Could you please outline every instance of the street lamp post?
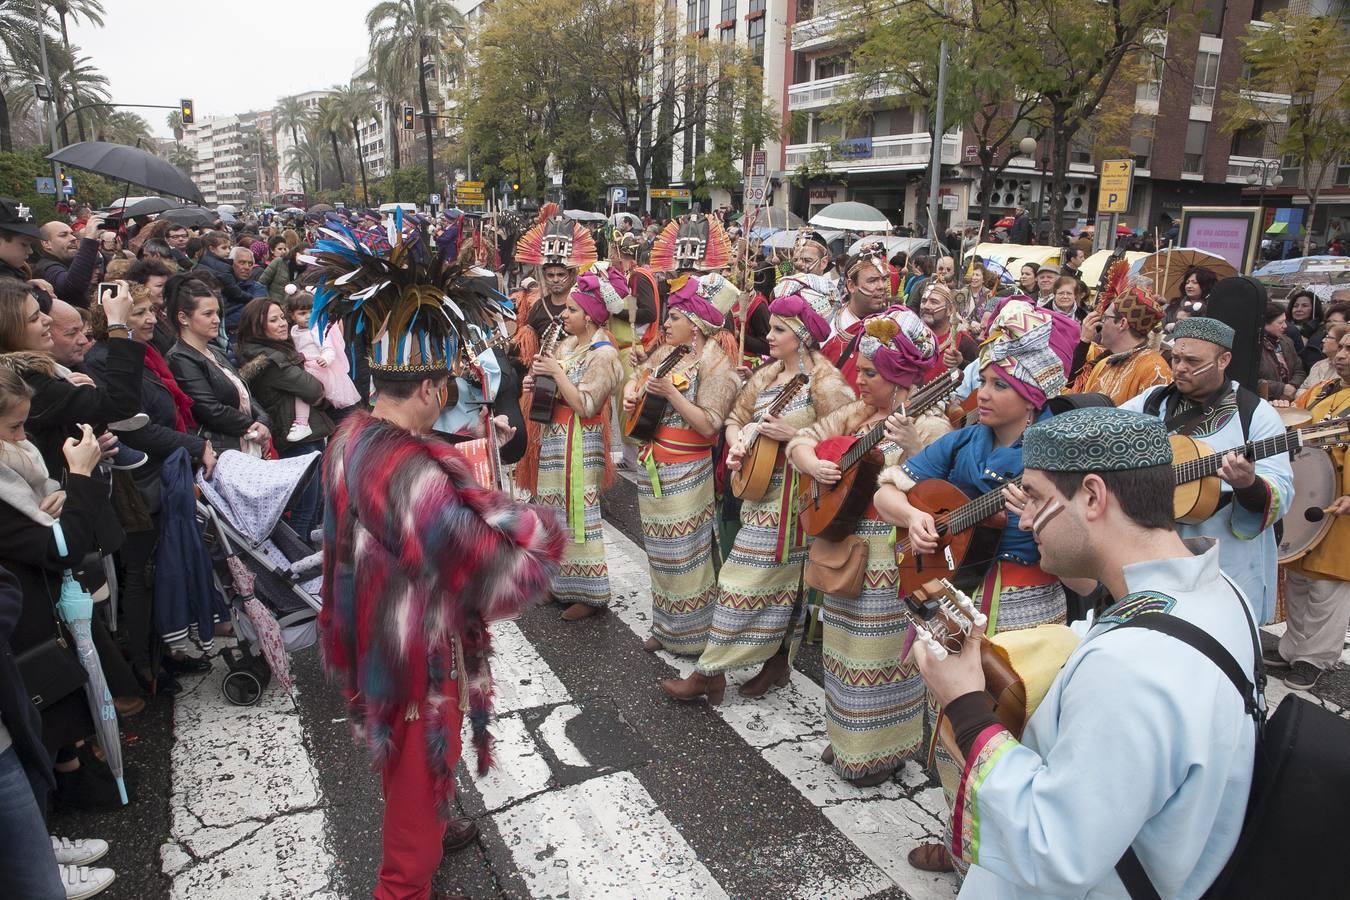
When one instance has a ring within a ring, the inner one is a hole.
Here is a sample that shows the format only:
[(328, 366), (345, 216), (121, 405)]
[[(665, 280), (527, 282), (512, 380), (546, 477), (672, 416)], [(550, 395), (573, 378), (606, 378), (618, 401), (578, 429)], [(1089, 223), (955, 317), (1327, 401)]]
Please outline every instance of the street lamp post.
[(1265, 227), (1264, 216), (1265, 194), (1268, 187), (1278, 188), (1283, 182), (1282, 176), (1279, 172), (1281, 160), (1275, 159), (1266, 160), (1262, 159), (1256, 161), (1251, 172), (1246, 177), (1247, 183), (1252, 186), (1259, 186), (1258, 217), (1258, 227), (1262, 233)]

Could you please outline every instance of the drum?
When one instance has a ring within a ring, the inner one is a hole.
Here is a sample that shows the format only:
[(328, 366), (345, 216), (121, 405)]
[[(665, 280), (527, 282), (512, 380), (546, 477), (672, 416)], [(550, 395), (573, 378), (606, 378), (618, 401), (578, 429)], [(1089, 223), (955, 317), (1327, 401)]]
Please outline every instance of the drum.
[(1278, 549), (1279, 563), (1287, 563), (1299, 559), (1316, 547), (1330, 529), (1334, 521), (1332, 516), (1324, 516), (1318, 521), (1310, 521), (1305, 513), (1311, 510), (1319, 510), (1328, 506), (1339, 496), (1338, 477), (1335, 465), (1326, 451), (1304, 446), (1293, 455), (1292, 466), (1295, 499), (1289, 510), (1282, 518), (1283, 534)]
[(1308, 423), (1312, 420), (1312, 414), (1308, 410), (1296, 407), (1276, 407), (1276, 411), (1286, 429), (1296, 428)]

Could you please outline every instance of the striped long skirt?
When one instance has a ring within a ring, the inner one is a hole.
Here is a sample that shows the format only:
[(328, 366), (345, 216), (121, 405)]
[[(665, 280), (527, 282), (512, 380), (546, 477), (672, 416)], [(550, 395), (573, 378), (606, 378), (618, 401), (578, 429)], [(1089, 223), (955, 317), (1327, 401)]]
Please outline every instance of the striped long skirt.
[(925, 689), (917, 670), (902, 666), (901, 657), (910, 620), (905, 603), (898, 596), (898, 572), (891, 538), (892, 526), (878, 519), (863, 519), (854, 533), (867, 540), (869, 553), (862, 593), (854, 600), (826, 594), (823, 615), (823, 663), (828, 735), (835, 754), (834, 769), (843, 778), (856, 778), (881, 771), (894, 770), (921, 751)]
[(608, 605), (611, 591), (603, 538), (600, 492), (605, 466), (604, 426), (602, 421), (576, 427), (582, 442), (582, 473), (584, 488), (584, 539), (578, 543), (568, 512), (569, 487), (567, 483), (569, 425), (554, 421), (542, 427), (537, 481), (536, 502), (560, 510), (566, 524), (567, 536), (561, 568), (552, 581), (551, 592), (555, 599), (564, 604), (582, 603), (589, 606), (602, 607)]
[[(1043, 624), (1064, 624), (1067, 617), (1067, 602), (1062, 583), (1039, 568), (1003, 560), (997, 563), (981, 583), (979, 591), (971, 595), (975, 605), (987, 614), (994, 633), (1024, 629)], [(933, 761), (950, 811), (964, 768), (952, 757), (943, 744), (934, 737)], [(937, 723), (939, 710), (935, 700), (930, 694), (927, 699), (930, 721)], [(952, 858), (958, 873), (963, 878), (968, 865), (963, 860)], [(950, 819), (948, 815), (944, 843), (951, 847)]]
[(681, 655), (698, 655), (704, 650), (717, 591), (714, 561), (714, 502), (713, 465), (708, 454), (690, 463), (655, 464), (663, 496), (656, 498), (649, 478), (638, 478), (639, 504), (646, 552), (649, 560), (653, 613), (653, 635), (669, 652)]
[[(779, 464), (763, 500), (742, 504), (739, 531), (718, 579), (717, 597), (706, 647), (696, 666), (700, 673), (711, 674), (758, 665), (775, 655), (784, 642), (794, 601), (800, 587), (806, 547), (789, 549), (790, 538), (779, 535), (783, 514), (783, 495), (786, 467)], [(800, 645), (801, 629), (797, 627), (790, 649), (793, 656)], [(799, 608), (796, 623), (799, 627), (805, 617)]]

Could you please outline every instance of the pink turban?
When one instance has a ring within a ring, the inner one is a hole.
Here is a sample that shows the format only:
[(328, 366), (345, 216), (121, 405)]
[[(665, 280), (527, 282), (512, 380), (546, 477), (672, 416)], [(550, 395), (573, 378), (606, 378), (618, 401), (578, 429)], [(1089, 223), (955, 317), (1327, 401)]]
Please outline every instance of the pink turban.
[(830, 325), (805, 297), (796, 294), (775, 298), (769, 305), (769, 312), (785, 319), (798, 319), (806, 330), (817, 347), (829, 338), (831, 331)]
[(903, 387), (909, 387), (919, 382), (937, 352), (937, 341), (931, 330), (918, 316), (905, 306), (893, 306), (880, 315), (866, 320), (864, 333), (858, 351), (871, 361), (881, 376), (888, 382)]
[(671, 292), (668, 299), (667, 308), (685, 314), (707, 336), (723, 327), (725, 316), (713, 303), (703, 297), (699, 292), (699, 280), (691, 275), (679, 288)]
[(594, 322), (602, 324), (608, 320), (610, 314), (602, 297), (599, 278), (591, 272), (586, 272), (579, 275), (571, 292), (571, 298)]
[(1072, 363), (1072, 355), (1080, 337), (1081, 327), (1076, 319), (1049, 308), (1039, 308), (1023, 297), (1014, 297), (1000, 305), (989, 328), (989, 336), (981, 347), (979, 366), (995, 365), (1019, 395), (1039, 410), (1049, 398), (1057, 396), (1064, 390)]

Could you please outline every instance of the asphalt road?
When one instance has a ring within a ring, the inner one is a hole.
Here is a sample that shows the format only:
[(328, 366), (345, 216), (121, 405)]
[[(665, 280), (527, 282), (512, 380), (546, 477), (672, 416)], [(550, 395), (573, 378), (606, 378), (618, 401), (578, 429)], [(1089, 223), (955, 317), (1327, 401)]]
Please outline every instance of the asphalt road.
[[(908, 870), (902, 852), (940, 827), (940, 791), (913, 765), (884, 787), (865, 791), (841, 784), (816, 758), (823, 744), (819, 645), (804, 646), (790, 687), (753, 702), (728, 691), (723, 707), (670, 702), (658, 688), (659, 679), (688, 672), (689, 663), (642, 652), (647, 599), (634, 487), (621, 480), (605, 501), (615, 605), (611, 613), (576, 624), (561, 623), (556, 606), (542, 606), (493, 630), (497, 648), (497, 772), (480, 780), (461, 767), (458, 804), (481, 828), (477, 843), (443, 860), (435, 888), (477, 897), (571, 896), (720, 897), (950, 897), (953, 882)], [(345, 707), (320, 672), (316, 647), (292, 655), (295, 702), (274, 686), (261, 706), (245, 710), (227, 705), (218, 692), (223, 663), (175, 700), (156, 697), (142, 714), (124, 723), (125, 753), (135, 802), (124, 810), (93, 814), (56, 813), (51, 824), (56, 834), (107, 838), (113, 848), (104, 862), (119, 873), (108, 898), (368, 897), (380, 860), (381, 795), (364, 750), (352, 746)], [(1350, 671), (1343, 667), (1323, 679), (1314, 695), (1325, 704), (1350, 709)], [(1271, 700), (1284, 695), (1282, 682), (1271, 680)]]

